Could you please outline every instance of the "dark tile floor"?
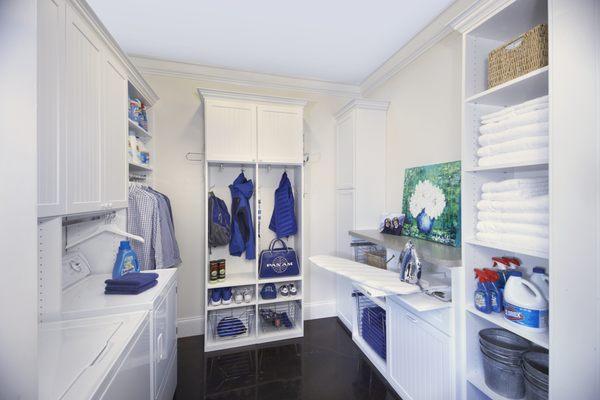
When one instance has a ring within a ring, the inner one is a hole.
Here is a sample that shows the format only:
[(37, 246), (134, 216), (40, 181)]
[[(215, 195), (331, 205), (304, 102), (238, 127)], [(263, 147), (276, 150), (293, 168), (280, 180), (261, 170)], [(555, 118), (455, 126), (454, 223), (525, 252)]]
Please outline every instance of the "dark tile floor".
[(207, 354), (203, 352), (203, 336), (184, 338), (178, 340), (178, 384), (175, 400), (199, 399), (222, 400), (360, 400), (399, 400), (399, 398), (353, 342), (350, 334), (336, 318), (305, 321), (305, 334), (303, 338)]

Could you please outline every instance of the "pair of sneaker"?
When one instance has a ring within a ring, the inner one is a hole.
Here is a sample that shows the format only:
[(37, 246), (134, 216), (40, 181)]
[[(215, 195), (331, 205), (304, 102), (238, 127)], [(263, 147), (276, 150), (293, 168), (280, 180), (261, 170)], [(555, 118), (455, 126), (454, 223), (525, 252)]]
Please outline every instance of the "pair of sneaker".
[(249, 303), (252, 301), (253, 293), (254, 292), (250, 289), (239, 289), (234, 292), (234, 300), (236, 304), (241, 304), (242, 302)]
[(279, 291), (281, 295), (282, 296), (286, 297), (287, 296), (295, 296), (297, 293), (297, 289), (293, 283), (288, 284), (280, 286)]
[(211, 305), (213, 306), (226, 305), (231, 304), (233, 294), (231, 287), (227, 287), (223, 288), (218, 288), (212, 289), (211, 294)]

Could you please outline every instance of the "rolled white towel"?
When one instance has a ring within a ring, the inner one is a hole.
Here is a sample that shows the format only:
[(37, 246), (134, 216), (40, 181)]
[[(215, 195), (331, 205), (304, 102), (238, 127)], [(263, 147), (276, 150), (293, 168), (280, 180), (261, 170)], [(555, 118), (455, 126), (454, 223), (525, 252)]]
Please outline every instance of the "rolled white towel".
[(478, 149), (477, 154), (480, 157), (494, 156), (506, 153), (542, 148), (547, 147), (549, 141), (547, 136), (541, 136), (537, 137), (525, 137), (501, 143), (482, 147)]
[(504, 108), (498, 111), (492, 113), (486, 114), (481, 116), (481, 120), (490, 120), (501, 117), (517, 110), (527, 109), (533, 106), (539, 105), (543, 106), (547, 105), (549, 101), (549, 95), (545, 95), (540, 97), (520, 103), (519, 104)]
[(480, 126), (479, 131), (481, 135), (495, 133), (519, 126), (535, 123), (544, 122), (548, 122), (548, 109), (541, 109), (532, 111), (518, 115), (498, 123), (492, 123)]
[(486, 192), (482, 193), (481, 200), (503, 201), (517, 201), (534, 197), (539, 196), (548, 195), (548, 187), (540, 186), (538, 187), (534, 187), (512, 191), (498, 192)]
[(548, 252), (549, 246), (549, 240), (546, 238), (532, 236), (517, 234), (507, 234), (483, 232), (476, 232), (476, 238), (481, 241), (503, 244), (514, 245), (526, 249)]
[(539, 196), (517, 201), (503, 201), (481, 200), (477, 203), (478, 210), (483, 211), (506, 212), (547, 212), (549, 208), (549, 198), (547, 194), (543, 196)]
[(516, 178), (504, 180), (496, 182), (495, 181), (489, 182), (484, 183), (481, 188), (483, 192), (494, 192), (509, 191), (518, 190), (526, 188), (535, 187), (542, 185), (548, 186), (548, 176), (540, 176), (542, 177), (524, 178)]
[(524, 212), (520, 213), (504, 212), (478, 211), (478, 221), (492, 221), (512, 223), (534, 224), (545, 225), (549, 224), (549, 212)]
[(483, 157), (479, 158), (478, 165), (484, 167), (507, 164), (526, 163), (540, 163), (547, 162), (549, 151), (548, 147), (543, 147), (543, 148), (528, 150), (518, 151), (491, 156)]
[(481, 232), (499, 233), (518, 234), (548, 238), (548, 225), (527, 224), (519, 223), (510, 223), (490, 221), (481, 221), (477, 223), (477, 230)]
[(495, 133), (482, 135), (478, 136), (478, 142), (480, 146), (487, 146), (505, 142), (516, 139), (525, 137), (544, 136), (548, 136), (549, 128), (548, 122), (540, 122), (516, 127), (503, 131)]

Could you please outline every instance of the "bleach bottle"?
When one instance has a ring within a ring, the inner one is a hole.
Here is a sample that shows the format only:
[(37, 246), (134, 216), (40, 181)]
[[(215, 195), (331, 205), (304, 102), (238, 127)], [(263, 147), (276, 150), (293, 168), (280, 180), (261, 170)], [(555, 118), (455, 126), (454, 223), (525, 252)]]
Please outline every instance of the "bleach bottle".
[(549, 278), (545, 273), (545, 269), (542, 267), (534, 267), (533, 272), (530, 278), (531, 282), (537, 286), (543, 294), (545, 299), (549, 302)]
[(121, 241), (115, 262), (112, 275), (112, 279), (118, 279), (122, 276), (128, 273), (133, 272), (139, 272), (140, 270), (138, 261), (136, 253), (132, 250), (129, 241)]
[(506, 319), (519, 325), (525, 329), (536, 332), (545, 332), (548, 328), (548, 303), (540, 290), (532, 283), (524, 279), (521, 272), (515, 272), (509, 277), (504, 290), (504, 295), (505, 317)]

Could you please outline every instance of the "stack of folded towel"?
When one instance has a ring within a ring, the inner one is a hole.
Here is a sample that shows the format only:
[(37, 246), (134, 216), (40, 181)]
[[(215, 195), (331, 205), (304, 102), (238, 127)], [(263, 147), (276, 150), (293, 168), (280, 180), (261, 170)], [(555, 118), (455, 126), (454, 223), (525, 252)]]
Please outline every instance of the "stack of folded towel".
[(132, 272), (127, 274), (126, 274), (117, 279), (109, 279), (105, 281), (106, 286), (105, 289), (105, 294), (139, 294), (157, 285), (158, 274), (154, 273), (144, 273)]
[(482, 116), (479, 131), (480, 135), (478, 139), (480, 147), (477, 152), (479, 166), (491, 166), (503, 164), (520, 163), (547, 162), (548, 158), (548, 96), (544, 96)]
[(478, 213), (478, 218), (476, 238), (482, 241), (515, 245), (525, 248), (546, 252), (548, 251), (548, 234), (549, 212), (548, 181), (547, 177), (531, 178), (511, 179), (498, 182), (487, 182), (482, 187), (482, 199), (477, 203)]

